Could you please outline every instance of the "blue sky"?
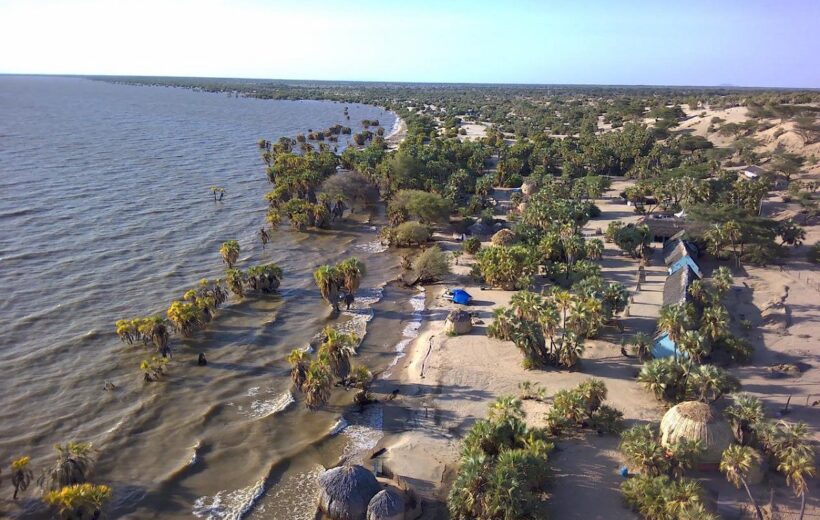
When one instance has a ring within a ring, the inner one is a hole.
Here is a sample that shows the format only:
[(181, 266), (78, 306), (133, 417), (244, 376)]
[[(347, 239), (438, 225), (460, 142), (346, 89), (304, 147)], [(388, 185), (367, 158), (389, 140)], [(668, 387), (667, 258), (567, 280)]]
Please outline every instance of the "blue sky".
[(0, 1), (0, 73), (168, 75), (305, 79), (449, 82), (714, 85), (820, 87), (820, 30), (811, 26), (820, 20), (820, 0), (598, 1), (365, 0), (316, 0), (283, 2), (255, 0), (49, 0)]

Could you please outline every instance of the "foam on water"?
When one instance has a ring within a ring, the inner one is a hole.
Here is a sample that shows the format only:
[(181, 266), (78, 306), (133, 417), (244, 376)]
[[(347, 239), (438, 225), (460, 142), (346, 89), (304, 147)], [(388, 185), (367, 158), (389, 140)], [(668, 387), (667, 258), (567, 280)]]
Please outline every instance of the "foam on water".
[(264, 493), (264, 478), (260, 480), (250, 486), (232, 491), (220, 491), (212, 496), (201, 497), (196, 500), (192, 512), (195, 517), (211, 520), (240, 520), (245, 517), (254, 505)]
[[(294, 520), (314, 520), (316, 512), (318, 477), (324, 472), (325, 468), (318, 464), (307, 472), (286, 476), (266, 493), (265, 497), (249, 516), (250, 520), (269, 520), (270, 518)], [(277, 511), (268, 511), (268, 506), (275, 507)]]
[(240, 414), (252, 419), (259, 419), (273, 415), (282, 411), (295, 402), (295, 398), (290, 391), (280, 394), (276, 393), (276, 389), (270, 388), (263, 392), (259, 387), (251, 387), (247, 393), (247, 397), (253, 397), (261, 395), (274, 395), (275, 397), (267, 399), (254, 399), (248, 406), (234, 403), (228, 403), (229, 406), (235, 407)]
[(389, 248), (389, 246), (385, 244), (380, 240), (377, 239), (370, 242), (355, 245), (354, 248), (355, 250), (362, 251), (370, 253), (381, 253), (387, 251)]
[(397, 353), (381, 377), (385, 379), (392, 375), (392, 368), (396, 366), (399, 360), (405, 356), (405, 348), (418, 336), (422, 323), (423, 315), (425, 308), (426, 295), (423, 288), (419, 288), (419, 292), (409, 300), (413, 310), (412, 316), (410, 322), (404, 327), (402, 339), (396, 345), (395, 350)]
[(337, 420), (337, 422), (330, 428), (329, 433), (332, 436), (337, 434), (343, 431), (347, 428), (348, 424), (347, 420), (343, 416)]
[(374, 448), (383, 435), (383, 407), (379, 405), (367, 407), (362, 413), (349, 416), (350, 424), (343, 430), (342, 435), (347, 438), (347, 444), (344, 451), (343, 458), (348, 464), (365, 464), (364, 455)]

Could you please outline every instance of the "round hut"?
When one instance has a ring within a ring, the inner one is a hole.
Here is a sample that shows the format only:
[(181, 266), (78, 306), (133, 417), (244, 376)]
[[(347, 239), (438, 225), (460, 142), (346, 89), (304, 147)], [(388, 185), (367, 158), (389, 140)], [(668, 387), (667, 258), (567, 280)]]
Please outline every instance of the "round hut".
[(525, 180), (521, 186), (521, 192), (528, 197), (533, 195), (538, 190), (538, 186), (536, 182), (531, 180)]
[(445, 330), (449, 333), (459, 335), (468, 334), (472, 328), (472, 320), (470, 315), (468, 312), (461, 310), (452, 310), (448, 316), (445, 325)]
[(516, 236), (514, 232), (508, 229), (502, 229), (494, 234), (491, 239), (491, 244), (498, 246), (506, 246), (510, 245), (515, 242)]
[(708, 404), (697, 401), (681, 402), (666, 412), (660, 423), (661, 443), (665, 446), (675, 443), (679, 439), (700, 440), (705, 450), (698, 458), (697, 462), (701, 469), (713, 469), (719, 465), (723, 451), (734, 441), (733, 431), (727, 421)]
[(358, 465), (342, 466), (328, 470), (319, 477), (320, 494), (319, 499), (319, 508), (333, 520), (365, 520), (367, 516), (368, 505), (373, 497), (381, 491), (381, 487), (373, 474), (364, 467)]
[(405, 514), (405, 503), (403, 497), (397, 492), (389, 488), (383, 490), (376, 494), (370, 502), (367, 509), (367, 520), (404, 520)]

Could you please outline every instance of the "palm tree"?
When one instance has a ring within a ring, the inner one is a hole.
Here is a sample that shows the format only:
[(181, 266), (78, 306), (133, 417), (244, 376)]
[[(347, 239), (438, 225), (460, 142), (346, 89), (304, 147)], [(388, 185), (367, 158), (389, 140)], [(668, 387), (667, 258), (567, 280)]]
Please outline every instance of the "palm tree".
[(38, 484), (46, 491), (53, 491), (68, 486), (85, 483), (93, 458), (93, 449), (91, 444), (72, 441), (62, 445), (58, 444), (54, 446), (57, 453), (57, 457), (53, 466), (44, 472), (38, 480)]
[(241, 249), (239, 243), (235, 240), (228, 240), (221, 245), (219, 252), (223, 260), (230, 270), (235, 265), (238, 260)]
[(799, 520), (802, 520), (804, 515), (806, 502), (806, 494), (808, 487), (806, 480), (807, 477), (812, 477), (816, 474), (816, 469), (814, 465), (814, 453), (808, 454), (795, 451), (788, 451), (779, 462), (777, 469), (786, 476), (787, 484), (791, 486), (796, 496), (801, 497), (801, 506)]
[(662, 308), (659, 314), (658, 327), (663, 332), (667, 333), (669, 337), (676, 345), (674, 352), (674, 360), (677, 362), (678, 355), (677, 346), (684, 331), (686, 330), (688, 322), (688, 316), (685, 311), (684, 306), (680, 304), (669, 305)]
[(763, 515), (749, 488), (747, 480), (751, 467), (755, 460), (755, 455), (753, 449), (747, 446), (731, 445), (722, 454), (720, 465), (720, 469), (726, 476), (728, 481), (737, 487), (743, 486), (751, 503), (755, 509), (758, 520), (763, 520)]
[(497, 424), (504, 423), (508, 423), (516, 419), (520, 420), (524, 418), (523, 404), (521, 400), (512, 396), (507, 395), (497, 398), (490, 406), (488, 420)]
[(140, 368), (144, 375), (144, 382), (154, 382), (159, 380), (165, 372), (165, 369), (168, 362), (168, 358), (153, 356), (151, 358), (142, 360), (140, 364)]
[(555, 344), (555, 336), (560, 323), (560, 317), (558, 309), (553, 301), (547, 301), (542, 307), (538, 317), (538, 321), (541, 325), (545, 337), (549, 338), (550, 346), (550, 355), (554, 354)]
[(743, 393), (732, 395), (733, 404), (727, 407), (724, 413), (734, 428), (736, 438), (741, 445), (750, 445), (755, 427), (761, 423), (765, 417), (762, 403), (759, 399), (748, 394)]
[(323, 265), (314, 272), (314, 280), (320, 291), (322, 298), (337, 311), (339, 310), (339, 296), (340, 274), (337, 268), (329, 265)]
[(306, 378), (307, 371), (310, 364), (310, 358), (306, 351), (302, 349), (293, 349), (287, 357), (287, 361), (291, 368), (291, 379), (295, 388), (299, 391), (303, 391), (303, 388)]
[(16, 500), (18, 496), (18, 491), (24, 491), (29, 487), (33, 474), (29, 467), (30, 457), (24, 456), (13, 461), (11, 465), (12, 477), (12, 484), (14, 487), (13, 499)]
[(689, 368), (691, 371), (692, 363), (700, 363), (703, 356), (708, 353), (706, 347), (703, 336), (697, 331), (688, 330), (684, 332), (680, 338), (679, 343), (680, 350), (689, 357)]
[(559, 290), (553, 293), (553, 300), (557, 308), (561, 313), (561, 325), (566, 328), (567, 320), (567, 312), (571, 307), (574, 300), (574, 297), (569, 291)]
[(326, 355), (331, 372), (334, 376), (341, 380), (345, 379), (350, 372), (350, 358), (355, 352), (355, 347), (358, 343), (359, 338), (354, 333), (342, 333), (330, 326), (326, 326), (323, 330), (323, 334), (326, 338), (320, 347), (320, 355)]
[(354, 396), (354, 402), (359, 405), (364, 405), (369, 403), (372, 401), (372, 397), (369, 391), (373, 379), (373, 375), (367, 367), (361, 365), (352, 369), (350, 374), (346, 383), (349, 387), (357, 388), (358, 390)]
[(709, 292), (707, 287), (701, 279), (695, 279), (690, 285), (688, 291), (691, 296), (696, 300), (702, 303), (706, 303), (709, 297)]
[(260, 291), (265, 293), (269, 293), (277, 289), (280, 285), (283, 275), (283, 271), (276, 263), (269, 263), (249, 267), (245, 274), (245, 282), (255, 291)]
[(638, 382), (642, 384), (646, 389), (652, 391), (657, 399), (672, 402), (678, 402), (684, 398), (685, 390), (685, 386), (683, 382), (686, 375), (682, 366), (670, 358), (662, 358), (646, 362), (641, 369), (638, 378)]
[(532, 321), (537, 321), (543, 305), (543, 300), (539, 295), (527, 290), (523, 290), (515, 293), (510, 300), (510, 306), (514, 311), (518, 318), (525, 319)]
[(97, 520), (100, 516), (102, 507), (111, 497), (112, 491), (110, 487), (103, 485), (96, 485), (87, 483), (65, 486), (47, 493), (43, 496), (43, 501), (56, 509), (59, 516), (65, 520)]
[(724, 305), (713, 305), (704, 309), (701, 319), (701, 323), (700, 330), (709, 341), (713, 343), (728, 334), (729, 315)]
[(604, 243), (599, 239), (592, 239), (585, 242), (586, 258), (593, 260), (600, 260), (602, 257), (604, 249)]
[(726, 393), (739, 389), (740, 385), (737, 379), (721, 369), (712, 365), (702, 365), (691, 371), (687, 381), (688, 387), (688, 391), (702, 402), (709, 403), (714, 402)]
[(733, 278), (729, 269), (725, 265), (717, 268), (712, 275), (712, 279), (717, 298), (721, 300), (731, 287), (733, 283)]
[(350, 257), (337, 265), (336, 268), (338, 271), (344, 287), (349, 294), (353, 295), (359, 287), (361, 280), (365, 274), (365, 265), (355, 257)]
[(652, 358), (651, 350), (652, 344), (651, 337), (647, 334), (643, 332), (638, 332), (633, 337), (630, 342), (634, 349), (636, 355), (641, 362), (645, 361)]
[(579, 393), (583, 398), (586, 403), (588, 417), (593, 415), (601, 406), (607, 395), (607, 389), (605, 383), (599, 379), (592, 378), (581, 383), (577, 389)]
[(307, 370), (304, 383), (302, 387), (306, 397), (306, 406), (310, 409), (314, 410), (322, 407), (328, 402), (333, 384), (333, 377), (327, 360), (321, 358), (311, 362)]
[(191, 336), (195, 330), (203, 325), (202, 308), (195, 303), (179, 301), (173, 301), (167, 311), (167, 317), (176, 330), (185, 336)]
[(212, 186), (209, 188), (213, 195), (215, 201), (219, 200), (218, 199), (218, 194), (220, 199), (224, 195), (225, 191), (225, 189), (219, 186)]
[(245, 274), (241, 270), (233, 268), (229, 268), (226, 271), (225, 281), (229, 289), (240, 298), (244, 298), (244, 292)]

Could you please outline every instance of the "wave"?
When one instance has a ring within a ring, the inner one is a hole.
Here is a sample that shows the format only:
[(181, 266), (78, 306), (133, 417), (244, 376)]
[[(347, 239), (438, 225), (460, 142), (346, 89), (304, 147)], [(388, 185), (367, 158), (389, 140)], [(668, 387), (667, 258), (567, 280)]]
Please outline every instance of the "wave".
[(212, 496), (200, 497), (195, 501), (192, 512), (195, 517), (211, 520), (240, 520), (251, 511), (254, 505), (264, 493), (265, 479), (261, 479), (250, 486), (232, 491), (220, 491)]
[(370, 242), (365, 243), (361, 244), (357, 244), (354, 248), (356, 250), (374, 254), (381, 253), (386, 251), (390, 248), (381, 241), (377, 239)]
[(362, 413), (350, 416), (350, 423), (341, 433), (347, 440), (342, 459), (348, 464), (353, 463), (365, 465), (364, 456), (368, 451), (372, 450), (383, 436), (383, 429), (384, 411), (382, 405), (368, 406)]
[(396, 355), (380, 377), (387, 380), (392, 374), (392, 368), (396, 366), (399, 360), (405, 356), (405, 349), (418, 335), (421, 328), (425, 308), (426, 294), (421, 286), (418, 291), (409, 301), (413, 309), (411, 320), (405, 327), (403, 331), (402, 338), (395, 346)]
[(329, 433), (331, 436), (335, 436), (343, 431), (347, 428), (349, 424), (344, 417), (340, 417), (332, 427), (330, 428)]
[[(234, 406), (240, 414), (252, 419), (260, 419), (274, 415), (283, 411), (296, 401), (290, 390), (282, 394), (277, 394), (273, 399), (255, 399), (247, 406), (240, 404), (232, 403), (228, 403), (228, 406)], [(248, 390), (248, 397), (253, 397), (260, 394), (259, 387), (254, 387)], [(271, 389), (267, 391), (268, 394), (275, 393), (275, 390)]]

